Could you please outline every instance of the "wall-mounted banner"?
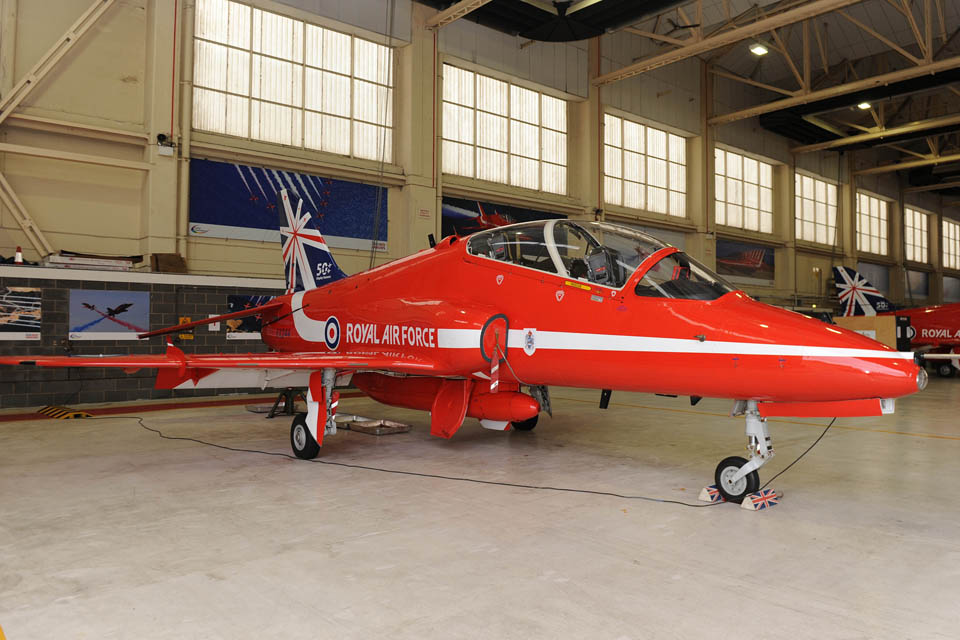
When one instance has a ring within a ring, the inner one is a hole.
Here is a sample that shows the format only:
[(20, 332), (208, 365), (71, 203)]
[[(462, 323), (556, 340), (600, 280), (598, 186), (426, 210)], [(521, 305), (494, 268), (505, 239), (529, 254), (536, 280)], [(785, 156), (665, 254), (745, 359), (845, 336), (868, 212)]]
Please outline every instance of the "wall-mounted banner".
[(761, 245), (749, 244), (723, 239), (717, 239), (716, 246), (716, 257), (717, 273), (727, 277), (735, 282), (741, 279), (757, 281), (767, 284), (772, 284), (775, 279), (775, 255), (774, 248)]
[[(261, 316), (248, 316), (243, 318), (237, 318), (225, 321), (227, 329), (226, 338), (230, 340), (258, 340), (261, 336)], [(227, 296), (228, 304), (228, 313), (232, 313), (263, 305), (272, 300), (274, 296), (232, 295)]]
[[(304, 210), (312, 215), (329, 247), (369, 250), (373, 243), (375, 223), (378, 227), (376, 250), (385, 251), (387, 246), (387, 189), (370, 185), (320, 177), (308, 174), (193, 158), (190, 163), (190, 214), (189, 235), (194, 236), (280, 242), (277, 194), (282, 189), (288, 189), (302, 198)], [(381, 215), (378, 222), (375, 215), (378, 200), (378, 190)]]
[(137, 340), (137, 334), (149, 331), (150, 292), (98, 290), (74, 290), (69, 292), (69, 328), (68, 339), (73, 340)]
[(566, 218), (565, 215), (506, 205), (456, 198), (442, 197), (442, 233), (444, 237), (454, 234), (464, 236), (483, 230), (515, 223), (554, 218)]
[(37, 288), (15, 287), (0, 287), (0, 340), (41, 340), (41, 290)]

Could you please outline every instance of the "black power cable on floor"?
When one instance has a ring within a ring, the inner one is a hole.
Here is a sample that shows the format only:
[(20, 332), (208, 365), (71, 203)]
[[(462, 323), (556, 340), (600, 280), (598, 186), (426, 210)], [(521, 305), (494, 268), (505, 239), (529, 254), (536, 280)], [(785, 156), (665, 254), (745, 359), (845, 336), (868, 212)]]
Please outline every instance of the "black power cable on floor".
[[(317, 459), (304, 460), (290, 454), (284, 453), (234, 447), (218, 444), (187, 436), (172, 436), (165, 434), (160, 430), (146, 425), (141, 416), (100, 416), (92, 419), (100, 420), (121, 419), (135, 419), (142, 428), (157, 434), (161, 439), (187, 441), (223, 450), (241, 453), (249, 453), (290, 459), (295, 461), (306, 462), (392, 474), (479, 484), (514, 488), (615, 497), (630, 500), (639, 500), (658, 503), (671, 504), (694, 508), (709, 507), (724, 503), (690, 503), (677, 500), (636, 495), (627, 495), (614, 492), (505, 482), (455, 476), (389, 469), (364, 465)], [(784, 469), (771, 478), (761, 489), (788, 470), (809, 452), (826, 434), (836, 420), (835, 417), (815, 441), (799, 456)]]

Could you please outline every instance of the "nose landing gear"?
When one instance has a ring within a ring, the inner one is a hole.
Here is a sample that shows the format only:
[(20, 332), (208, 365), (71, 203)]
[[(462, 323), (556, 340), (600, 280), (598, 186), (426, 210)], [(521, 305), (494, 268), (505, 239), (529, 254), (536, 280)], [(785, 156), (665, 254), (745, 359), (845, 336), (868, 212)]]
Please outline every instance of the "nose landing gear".
[(715, 472), (716, 488), (726, 501), (741, 503), (746, 496), (757, 491), (759, 487), (759, 477), (757, 470), (775, 456), (765, 417), (760, 416), (756, 400), (741, 401), (735, 403), (732, 416), (744, 415), (746, 422), (746, 432), (750, 454), (750, 461), (738, 456), (727, 457), (719, 463)]

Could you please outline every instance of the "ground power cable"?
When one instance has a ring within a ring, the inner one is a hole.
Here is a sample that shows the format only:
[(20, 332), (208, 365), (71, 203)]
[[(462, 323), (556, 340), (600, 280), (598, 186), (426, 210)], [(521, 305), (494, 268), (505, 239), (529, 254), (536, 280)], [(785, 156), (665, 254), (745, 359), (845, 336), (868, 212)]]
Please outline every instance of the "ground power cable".
[[(93, 420), (136, 420), (140, 427), (166, 440), (185, 441), (223, 450), (239, 453), (248, 453), (289, 459), (298, 462), (308, 462), (332, 466), (391, 474), (512, 488), (614, 497), (627, 500), (635, 500), (697, 508), (714, 506), (722, 503), (691, 503), (677, 500), (639, 495), (622, 494), (617, 492), (497, 481), (474, 478), (400, 470), (357, 464), (318, 459), (303, 460), (291, 454), (223, 445), (188, 436), (172, 436), (146, 424), (142, 416), (95, 416)], [(772, 477), (761, 489), (766, 488), (771, 482), (791, 468), (817, 445), (837, 420), (834, 417), (817, 439), (799, 456), (784, 469)]]

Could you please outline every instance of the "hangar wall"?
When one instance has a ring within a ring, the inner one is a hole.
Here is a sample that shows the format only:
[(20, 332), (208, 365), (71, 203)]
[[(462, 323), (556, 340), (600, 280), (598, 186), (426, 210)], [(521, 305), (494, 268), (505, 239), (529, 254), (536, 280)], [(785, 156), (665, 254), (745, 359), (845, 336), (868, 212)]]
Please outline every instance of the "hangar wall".
[[(707, 74), (701, 61), (692, 59), (597, 90), (589, 79), (655, 50), (651, 42), (622, 31), (591, 41), (566, 44), (531, 43), (461, 20), (435, 33), (423, 27), (433, 10), (409, 0), (397, 0), (391, 37), (386, 37), (387, 4), (370, 0), (248, 0), (248, 4), (349, 32), (396, 48), (394, 160), (387, 164), (195, 131), (191, 127), (194, 0), (117, 0), (0, 128), (0, 169), (54, 248), (105, 254), (180, 253), (191, 273), (277, 277), (282, 273), (277, 247), (270, 243), (189, 236), (189, 159), (208, 158), (245, 162), (388, 186), (389, 249), (374, 256), (376, 264), (426, 247), (428, 233), (440, 234), (439, 203), (443, 194), (553, 210), (573, 216), (602, 217), (684, 233), (688, 250), (712, 265), (717, 238), (744, 238), (775, 248), (778, 274), (773, 285), (744, 285), (748, 291), (767, 301), (787, 304), (829, 301), (829, 266), (834, 263), (857, 264), (849, 158), (827, 153), (793, 155), (790, 141), (763, 130), (753, 119), (719, 127), (706, 126), (709, 115), (747, 105), (759, 91)], [(440, 68), (445, 59), (555, 92), (569, 101), (569, 194), (560, 196), (444, 174), (438, 159)], [(603, 112), (620, 113), (686, 136), (688, 218), (681, 219), (641, 210), (604, 205), (601, 194), (600, 155)], [(714, 144), (775, 162), (775, 222), (772, 236), (715, 227), (712, 217), (712, 151)], [(3, 22), (0, 43), (0, 95), (5, 95), (89, 5), (91, 0), (0, 0)], [(793, 239), (793, 170), (797, 169), (841, 183), (840, 246), (828, 251)], [(19, 244), (29, 260), (39, 258), (9, 211), (0, 205), (0, 255), (10, 255)], [(856, 185), (891, 199), (891, 231), (899, 235), (901, 187), (890, 176)], [(890, 254), (875, 261), (890, 266), (892, 297), (904, 299), (902, 249), (894, 236)], [(337, 258), (349, 273), (370, 265), (370, 251), (336, 250)], [(954, 210), (943, 210), (938, 198), (911, 193), (907, 201), (935, 214), (956, 217)], [(941, 299), (941, 269), (935, 257), (928, 266), (910, 266), (931, 273), (930, 303)], [(155, 139), (162, 132), (179, 143), (175, 157), (159, 156)], [(856, 167), (873, 166), (883, 159), (873, 152), (857, 153)], [(931, 254), (936, 256), (936, 231), (931, 234)]]

